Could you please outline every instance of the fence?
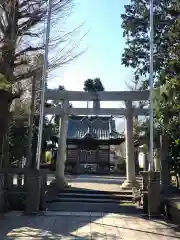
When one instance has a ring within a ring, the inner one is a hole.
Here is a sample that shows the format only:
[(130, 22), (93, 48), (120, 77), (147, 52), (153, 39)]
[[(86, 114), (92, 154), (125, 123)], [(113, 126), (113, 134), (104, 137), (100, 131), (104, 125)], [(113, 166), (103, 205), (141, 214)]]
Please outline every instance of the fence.
[[(28, 187), (27, 180), (28, 174), (30, 170), (25, 168), (12, 168), (10, 169), (1, 169), (0, 172), (0, 212), (4, 211), (3, 210), (3, 209), (8, 210), (25, 210), (26, 204), (26, 200), (28, 192)], [(41, 170), (40, 172), (41, 176), (41, 194), (40, 209), (44, 208), (46, 190), (47, 188), (47, 176), (49, 172), (49, 171), (45, 170)]]

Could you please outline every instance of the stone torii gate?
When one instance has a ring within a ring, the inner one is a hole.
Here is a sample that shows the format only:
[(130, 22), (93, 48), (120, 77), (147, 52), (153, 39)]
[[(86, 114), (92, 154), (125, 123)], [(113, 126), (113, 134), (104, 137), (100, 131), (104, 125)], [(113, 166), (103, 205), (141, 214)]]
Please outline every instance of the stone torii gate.
[[(64, 172), (63, 163), (65, 162), (66, 140), (67, 136), (68, 118), (69, 115), (108, 115), (117, 116), (124, 115), (126, 120), (125, 124), (126, 158), (126, 180), (121, 187), (132, 187), (136, 185), (136, 183), (134, 153), (133, 128), (133, 116), (143, 116), (149, 114), (149, 109), (133, 108), (132, 102), (135, 101), (149, 100), (149, 90), (139, 91), (114, 91), (94, 92), (72, 91), (59, 90), (51, 89), (47, 89), (45, 93), (45, 100), (51, 100), (62, 101), (62, 105), (58, 107), (54, 108), (45, 108), (45, 114), (50, 115), (56, 114), (60, 116), (61, 118), (60, 135), (57, 164), (56, 167), (57, 171)], [(70, 101), (124, 101), (126, 108), (100, 108), (99, 107), (93, 108), (78, 108), (70, 107), (69, 102)]]

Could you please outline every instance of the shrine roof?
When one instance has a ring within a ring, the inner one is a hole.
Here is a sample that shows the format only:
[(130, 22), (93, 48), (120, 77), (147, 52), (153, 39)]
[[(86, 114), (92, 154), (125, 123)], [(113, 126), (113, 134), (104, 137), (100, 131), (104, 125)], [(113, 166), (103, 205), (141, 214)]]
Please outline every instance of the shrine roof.
[(116, 131), (115, 120), (110, 117), (94, 117), (74, 116), (69, 118), (68, 127), (68, 131), (67, 138), (70, 139), (88, 139), (86, 138), (93, 139), (101, 140), (118, 139), (124, 137)]

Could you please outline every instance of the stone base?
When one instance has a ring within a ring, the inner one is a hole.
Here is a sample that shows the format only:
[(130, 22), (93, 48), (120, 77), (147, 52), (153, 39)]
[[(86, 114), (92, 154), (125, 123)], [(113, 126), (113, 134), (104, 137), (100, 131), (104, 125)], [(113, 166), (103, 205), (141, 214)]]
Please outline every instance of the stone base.
[(27, 195), (26, 202), (25, 213), (27, 214), (38, 213), (39, 211), (40, 206), (41, 188), (41, 175), (39, 171), (35, 170), (30, 170), (27, 174)]
[(40, 204), (40, 208), (41, 212), (42, 210), (46, 210), (46, 195), (47, 179), (47, 172), (42, 170), (41, 171), (41, 189)]
[(5, 210), (6, 205), (5, 207), (5, 201), (4, 196), (5, 194), (3, 190), (0, 190), (0, 214), (4, 212), (6, 209)]
[(153, 216), (159, 216), (161, 213), (161, 205), (160, 188), (160, 172), (149, 172), (148, 175), (148, 214), (150, 217)]
[(180, 221), (180, 199), (176, 199), (178, 200), (175, 200), (175, 202), (170, 200), (170, 201), (167, 202), (166, 211), (167, 211), (166, 215), (167, 219), (172, 221), (174, 223), (179, 225)]
[(136, 180), (134, 181), (125, 180), (123, 184), (121, 185), (121, 189), (133, 189), (131, 188), (136, 187), (138, 189), (140, 189), (140, 185), (139, 184)]
[(59, 191), (63, 190), (67, 188), (71, 187), (68, 183), (66, 179), (65, 180), (65, 176), (63, 176), (59, 175), (56, 171), (55, 176), (55, 182)]

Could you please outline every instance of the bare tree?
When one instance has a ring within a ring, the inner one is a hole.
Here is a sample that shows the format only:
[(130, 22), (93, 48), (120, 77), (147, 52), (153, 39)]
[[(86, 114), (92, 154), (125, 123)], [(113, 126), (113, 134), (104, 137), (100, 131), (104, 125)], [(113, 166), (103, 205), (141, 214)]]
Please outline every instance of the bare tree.
[[(22, 80), (32, 75), (27, 69), (27, 73), (21, 74), (20, 68), (23, 64), (24, 69), (26, 64), (28, 70), (29, 62), (29, 56), (30, 56), (38, 51), (42, 52), (44, 49), (44, 37), (45, 23), (47, 7), (47, 1), (31, 0), (30, 1), (24, 0), (7, 0), (4, 4), (0, 4), (0, 46), (1, 50), (0, 67), (0, 72), (5, 75), (8, 80), (12, 82)], [(79, 30), (79, 27), (68, 33), (64, 33), (58, 26), (63, 26), (58, 23), (64, 17), (66, 17), (72, 7), (73, 0), (52, 0), (52, 19), (51, 19), (53, 36), (50, 40), (50, 46), (51, 58), (49, 64), (50, 68), (58, 67), (60, 65), (68, 62), (79, 54), (72, 55), (72, 50), (76, 48), (77, 43), (67, 47), (64, 53), (65, 44), (75, 32)], [(60, 45), (58, 44), (63, 44), (63, 49), (60, 49), (58, 53), (52, 54), (54, 49)], [(56, 29), (56, 34), (53, 30)]]
[[(34, 72), (33, 71), (31, 65), (31, 58), (38, 53), (43, 54), (44, 52), (44, 40), (45, 24), (47, 8), (47, 1), (33, 0), (7, 0), (0, 3), (0, 72), (4, 77), (0, 79), (0, 88), (2, 93), (0, 95), (0, 139), (4, 139), (3, 135), (7, 132), (8, 122), (8, 114), (11, 103), (14, 98), (19, 97), (21, 93), (17, 94), (12, 91), (14, 84), (26, 79), (30, 79)], [(61, 23), (63, 19), (67, 18), (70, 13), (73, 6), (73, 0), (52, 0), (52, 16), (51, 23), (52, 27), (51, 29), (53, 34), (50, 39), (49, 46), (50, 55), (49, 58), (49, 70), (53, 69), (69, 62), (80, 55), (83, 51), (76, 53), (77, 47), (83, 35), (75, 42), (73, 38), (75, 34), (80, 33), (81, 25), (68, 32), (64, 32)]]

